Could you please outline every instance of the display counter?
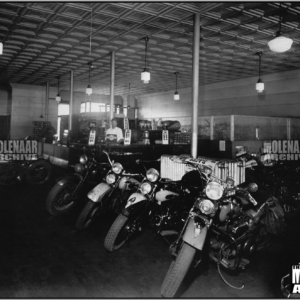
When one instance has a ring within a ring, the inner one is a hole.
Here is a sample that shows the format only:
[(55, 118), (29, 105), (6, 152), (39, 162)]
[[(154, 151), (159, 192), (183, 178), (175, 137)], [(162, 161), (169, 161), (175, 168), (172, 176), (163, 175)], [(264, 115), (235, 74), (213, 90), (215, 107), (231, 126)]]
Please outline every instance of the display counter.
[[(163, 154), (173, 155), (190, 154), (190, 145), (151, 145), (134, 144), (130, 145), (97, 145), (92, 147), (96, 149), (96, 159), (100, 161), (108, 161), (104, 153), (103, 155), (103, 150), (107, 151), (110, 155), (111, 158), (125, 165), (123, 166), (132, 164), (137, 159), (152, 160), (160, 158)], [(62, 167), (66, 167), (70, 164), (77, 163), (79, 158), (84, 152), (83, 147), (90, 148), (87, 144), (70, 143), (68, 147), (64, 145), (47, 144), (47, 143), (38, 142), (39, 155), (49, 159), (51, 163)]]

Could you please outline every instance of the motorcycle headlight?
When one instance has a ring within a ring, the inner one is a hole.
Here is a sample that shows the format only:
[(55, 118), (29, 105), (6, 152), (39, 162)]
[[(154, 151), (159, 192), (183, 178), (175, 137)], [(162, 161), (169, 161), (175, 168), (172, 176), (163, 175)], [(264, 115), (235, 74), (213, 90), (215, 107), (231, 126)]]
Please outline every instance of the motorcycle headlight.
[(140, 187), (141, 193), (145, 195), (145, 194), (149, 194), (150, 193), (152, 188), (150, 183), (146, 182), (144, 182)]
[(121, 164), (119, 163), (114, 163), (112, 167), (113, 172), (116, 174), (120, 174), (122, 172), (123, 168)]
[(115, 174), (111, 174), (113, 173), (109, 174), (106, 176), (106, 181), (108, 184), (112, 184), (116, 181), (116, 177)]
[(88, 159), (89, 158), (85, 155), (81, 155), (79, 159), (80, 163), (83, 164), (83, 165), (87, 163)]
[(233, 177), (227, 176), (226, 180), (226, 184), (229, 186), (234, 186), (235, 182), (236, 181), (232, 178)]
[(207, 199), (203, 200), (199, 203), (199, 207), (200, 211), (204, 214), (209, 215), (213, 213), (214, 213), (215, 209), (214, 204), (209, 200), (205, 200)]
[(212, 173), (212, 168), (208, 166), (203, 166), (203, 172), (208, 175), (211, 175)]
[(224, 190), (223, 186), (220, 184), (216, 182), (212, 182), (208, 183), (205, 190), (206, 192), (207, 197), (213, 200), (218, 200), (222, 197)]
[(147, 179), (151, 182), (153, 182), (157, 181), (159, 177), (159, 173), (156, 169), (152, 168), (148, 170), (146, 174)]
[(81, 164), (79, 163), (75, 165), (74, 168), (75, 172), (80, 173), (82, 173), (84, 169), (84, 166)]

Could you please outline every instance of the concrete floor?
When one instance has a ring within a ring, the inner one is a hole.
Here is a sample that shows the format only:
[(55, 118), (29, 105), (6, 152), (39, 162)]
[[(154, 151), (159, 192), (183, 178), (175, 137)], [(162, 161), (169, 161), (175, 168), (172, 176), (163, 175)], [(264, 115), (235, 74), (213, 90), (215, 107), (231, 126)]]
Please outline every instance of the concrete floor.
[[(105, 251), (103, 245), (105, 235), (113, 220), (112, 216), (94, 223), (91, 227), (81, 232), (75, 230), (74, 225), (78, 212), (66, 217), (51, 217), (45, 209), (45, 199), (53, 183), (42, 187), (34, 188), (30, 186), (22, 185), (13, 188), (1, 187), (1, 199), (0, 222), (1, 226), (0, 269), (0, 298), (7, 298), (32, 297), (42, 298), (88, 298), (92, 297), (103, 298), (160, 298), (160, 288), (171, 261), (167, 244), (161, 239), (154, 237), (150, 230), (145, 231), (142, 236), (132, 241), (115, 253), (111, 254)], [(276, 241), (253, 259), (247, 269), (237, 276), (223, 273), (226, 278), (231, 284), (238, 285), (245, 284), (245, 288), (241, 290), (236, 290), (229, 287), (222, 281), (218, 274), (216, 265), (211, 262), (201, 264), (189, 277), (179, 296), (190, 298), (283, 298), (280, 289), (280, 279), (290, 271), (291, 264), (296, 264), (300, 262), (299, 247), (299, 227), (293, 226), (288, 231), (286, 235)]]

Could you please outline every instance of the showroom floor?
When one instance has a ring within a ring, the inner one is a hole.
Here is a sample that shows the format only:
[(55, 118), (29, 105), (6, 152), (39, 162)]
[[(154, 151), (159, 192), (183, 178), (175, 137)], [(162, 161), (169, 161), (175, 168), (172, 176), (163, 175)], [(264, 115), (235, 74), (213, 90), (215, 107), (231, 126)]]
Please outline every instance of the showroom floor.
[[(92, 297), (103, 298), (156, 298), (160, 297), (160, 288), (171, 261), (171, 257), (166, 243), (152, 234), (150, 230), (146, 230), (143, 235), (127, 244), (118, 251), (112, 254), (105, 251), (103, 244), (105, 235), (113, 220), (111, 217), (96, 222), (89, 228), (81, 232), (75, 230), (74, 225), (76, 214), (65, 217), (53, 217), (45, 210), (45, 200), (51, 185), (35, 188), (30, 186), (22, 185), (13, 188), (1, 187), (1, 208), (0, 212), (1, 238), (0, 258), (1, 262), (0, 275), (0, 298), (32, 297), (43, 298), (53, 297), (58, 298), (88, 298)], [(245, 284), (245, 288), (241, 290), (230, 288), (221, 279), (214, 263), (202, 263), (188, 279), (179, 296), (191, 298), (283, 298), (280, 289), (280, 279), (289, 272), (291, 264), (299, 264), (299, 228), (294, 227), (282, 238), (277, 240), (267, 249), (255, 257), (245, 271), (235, 276), (223, 273), (227, 280), (234, 285), (240, 285)]]

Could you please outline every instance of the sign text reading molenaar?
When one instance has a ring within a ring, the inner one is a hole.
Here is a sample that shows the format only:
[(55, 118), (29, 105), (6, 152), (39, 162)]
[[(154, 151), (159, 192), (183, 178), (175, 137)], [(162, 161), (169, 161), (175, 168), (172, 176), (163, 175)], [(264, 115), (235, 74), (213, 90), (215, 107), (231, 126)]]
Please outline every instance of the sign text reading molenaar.
[(37, 141), (31, 140), (26, 141), (24, 140), (0, 140), (0, 161), (7, 160), (5, 161), (12, 160), (32, 160), (37, 159), (38, 153), (37, 145), (38, 145)]
[(271, 157), (269, 158), (276, 160), (300, 160), (299, 141), (297, 140), (271, 140), (273, 141), (268, 141), (264, 142), (264, 149)]

